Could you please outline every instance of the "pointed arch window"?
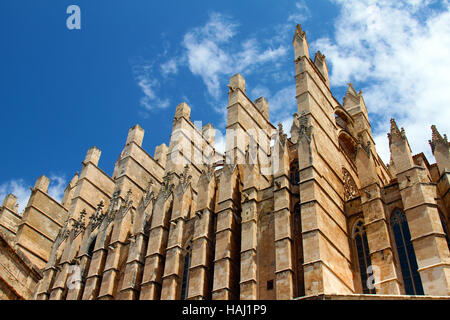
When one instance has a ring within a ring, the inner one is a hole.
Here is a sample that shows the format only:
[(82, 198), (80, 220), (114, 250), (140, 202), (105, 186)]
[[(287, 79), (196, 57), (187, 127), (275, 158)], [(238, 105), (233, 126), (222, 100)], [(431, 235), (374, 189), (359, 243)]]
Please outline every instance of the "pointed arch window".
[(296, 185), (298, 185), (300, 182), (300, 178), (299, 165), (297, 160), (295, 161), (293, 161), (290, 166), (290, 178), (291, 184)]
[(90, 257), (92, 257), (96, 242), (97, 238), (97, 236), (95, 236), (93, 240), (91, 242), (88, 248), (87, 255)]
[(293, 244), (294, 246), (295, 264), (294, 264), (296, 272), (297, 292), (296, 291), (297, 296), (305, 296), (304, 273), (303, 263), (304, 263), (302, 236), (302, 227), (301, 214), (300, 203), (298, 202), (294, 205), (293, 218), (294, 226), (293, 230), (294, 238)]
[(361, 219), (355, 222), (353, 233), (353, 237), (354, 245), (356, 250), (358, 266), (361, 279), (361, 282), (364, 294), (374, 294), (376, 293), (374, 288), (369, 288), (368, 282), (369, 272), (369, 266), (371, 266), (371, 261), (368, 243), (367, 236), (363, 220)]
[(391, 225), (394, 235), (397, 252), (400, 263), (406, 295), (423, 295), (424, 293), (422, 284), (418, 268), (417, 261), (413, 245), (411, 239), (410, 231), (405, 213), (401, 209), (396, 209), (391, 216)]
[(189, 270), (190, 266), (192, 253), (191, 248), (189, 245), (186, 249), (186, 254), (184, 260), (183, 274), (182, 278), (181, 295), (181, 300), (186, 300), (188, 291)]

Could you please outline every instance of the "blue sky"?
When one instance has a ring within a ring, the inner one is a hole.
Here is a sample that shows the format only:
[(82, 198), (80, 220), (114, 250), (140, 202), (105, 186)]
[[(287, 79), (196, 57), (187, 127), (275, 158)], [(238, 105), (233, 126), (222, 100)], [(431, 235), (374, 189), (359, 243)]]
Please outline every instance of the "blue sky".
[[(288, 132), (292, 114), (296, 111), (292, 38), (296, 23), (301, 23), (307, 33), (311, 56), (319, 49), (327, 58), (333, 93), (341, 102), (348, 82), (352, 82), (357, 90), (362, 90), (369, 110), (378, 151), (385, 161), (389, 160), (386, 134), (390, 117), (395, 116), (406, 131), (414, 152), (424, 151), (433, 163), (427, 142), (431, 134), (430, 124), (436, 124), (441, 133), (450, 133), (450, 96), (449, 89), (450, 15), (448, 1), (411, 0), (407, 1), (333, 0), (297, 1), (163, 1), (73, 0), (69, 1), (3, 0), (0, 4), (0, 36), (2, 43), (0, 54), (0, 103), (3, 121), (0, 127), (0, 143), (3, 149), (0, 174), (0, 201), (9, 191), (17, 194), (23, 207), (35, 179), (43, 173), (52, 179), (50, 194), (59, 199), (65, 186), (80, 166), (88, 148), (95, 145), (103, 151), (99, 166), (110, 175), (126, 140), (127, 129), (138, 122), (146, 131), (143, 147), (152, 155), (157, 144), (168, 143), (175, 106), (184, 100), (192, 107), (191, 119), (209, 123), (224, 132), (228, 78), (239, 71), (246, 79), (248, 95), (253, 99), (264, 96), (268, 99), (272, 123), (282, 121)], [(67, 30), (66, 25), (66, 7), (76, 3), (81, 9), (81, 30)]]

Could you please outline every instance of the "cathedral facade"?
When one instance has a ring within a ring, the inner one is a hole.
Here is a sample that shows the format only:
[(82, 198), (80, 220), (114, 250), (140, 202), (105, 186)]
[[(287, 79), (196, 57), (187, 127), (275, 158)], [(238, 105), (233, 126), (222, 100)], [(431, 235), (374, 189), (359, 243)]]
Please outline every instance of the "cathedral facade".
[[(38, 179), (23, 215), (18, 215), (14, 195), (8, 196), (0, 210), (0, 235), (11, 254), (6, 258), (6, 249), (0, 249), (0, 259), (9, 259), (9, 266), (23, 265), (23, 277), (13, 284), (0, 269), (0, 290), (5, 298), (19, 298), (45, 300), (91, 300), (95, 299), (160, 300), (186, 299), (197, 300), (245, 299), (378, 298), (445, 298), (450, 296), (450, 245), (448, 228), (450, 211), (450, 150), (447, 138), (432, 125), (430, 145), (437, 162), (431, 165), (423, 153), (412, 155), (405, 131), (392, 120), (388, 137), (392, 160), (387, 166), (377, 154), (363, 96), (350, 83), (342, 104), (331, 94), (325, 57), (318, 51), (311, 60), (305, 33), (298, 25), (294, 37), (296, 97), (298, 109), (294, 116), (289, 138), (280, 124), (276, 128), (269, 120), (269, 102), (263, 97), (252, 102), (246, 95), (245, 79), (239, 74), (232, 76), (229, 83), (225, 153), (214, 150), (215, 130), (209, 123), (200, 129), (190, 120), (190, 107), (184, 102), (176, 107), (170, 143), (157, 146), (152, 157), (142, 147), (144, 131), (138, 124), (130, 129), (123, 150), (115, 164), (112, 177), (97, 167), (101, 152), (96, 146), (88, 150), (81, 169), (70, 182), (60, 203), (47, 195), (49, 180), (44, 175)], [(6, 291), (27, 281), (33, 292)]]

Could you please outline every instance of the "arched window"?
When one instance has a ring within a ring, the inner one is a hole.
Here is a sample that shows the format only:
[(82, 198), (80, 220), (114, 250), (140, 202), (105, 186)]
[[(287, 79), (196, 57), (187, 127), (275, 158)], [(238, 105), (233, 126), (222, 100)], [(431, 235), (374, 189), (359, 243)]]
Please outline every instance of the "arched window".
[(297, 296), (305, 296), (304, 275), (304, 270), (303, 265), (304, 261), (303, 252), (302, 233), (301, 212), (300, 204), (301, 203), (297, 202), (294, 207), (293, 217), (294, 229), (293, 227), (294, 241), (293, 243), (294, 247), (295, 261), (294, 265), (296, 272), (297, 292)]
[(356, 250), (358, 264), (362, 287), (364, 294), (376, 294), (375, 289), (368, 285), (369, 267), (371, 265), (371, 261), (368, 243), (366, 232), (363, 220), (360, 219), (355, 223), (353, 231), (353, 239)]
[(186, 247), (187, 252), (185, 256), (184, 263), (182, 280), (181, 293), (181, 300), (185, 300), (187, 297), (188, 289), (189, 271), (191, 258), (191, 254), (192, 254), (190, 246)]
[(300, 183), (300, 179), (299, 166), (298, 161), (295, 161), (291, 163), (290, 168), (290, 178), (291, 184), (296, 185), (297, 185)]
[(402, 273), (406, 295), (423, 295), (424, 293), (418, 267), (415, 253), (411, 238), (410, 232), (407, 220), (404, 212), (399, 209), (396, 209), (391, 216), (391, 226), (393, 231)]
[(449, 233), (448, 225), (446, 219), (444, 215), (440, 210), (439, 213), (439, 214), (441, 222), (443, 229), (444, 232), (446, 237), (447, 243), (449, 249), (450, 251), (450, 244)]
[(95, 236), (95, 237), (91, 242), (88, 249), (87, 253), (89, 257), (92, 257), (93, 252), (95, 247), (97, 236)]

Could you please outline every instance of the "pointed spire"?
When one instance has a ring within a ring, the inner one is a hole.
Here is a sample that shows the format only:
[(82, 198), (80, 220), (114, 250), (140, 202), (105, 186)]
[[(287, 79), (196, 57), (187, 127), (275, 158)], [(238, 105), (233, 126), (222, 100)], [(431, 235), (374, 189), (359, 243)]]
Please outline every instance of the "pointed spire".
[(433, 155), (434, 155), (435, 149), (437, 144), (444, 144), (442, 145), (447, 146), (449, 145), (447, 137), (445, 133), (442, 138), (441, 134), (438, 131), (435, 125), (433, 125), (431, 126), (432, 134), (432, 140), (429, 140), (429, 143), (431, 147)]
[(329, 87), (328, 69), (325, 57), (320, 51), (317, 51), (315, 55), (314, 62), (314, 63), (319, 70), (322, 75), (325, 79), (327, 86)]
[(295, 61), (298, 61), (300, 58), (305, 56), (309, 58), (309, 48), (308, 43), (306, 38), (306, 34), (303, 30), (300, 24), (297, 24), (295, 33), (294, 34), (293, 42), (295, 54)]
[(348, 83), (348, 87), (347, 92), (346, 94), (350, 94), (354, 96), (358, 96), (357, 95), (356, 91), (352, 83)]
[(391, 118), (390, 122), (391, 124), (390, 131), (391, 132), (387, 134), (389, 140), (389, 144), (391, 144), (394, 137), (397, 137), (402, 139), (405, 140), (406, 138), (405, 132), (403, 126), (400, 131), (399, 129), (394, 118)]
[(345, 95), (343, 99), (343, 105), (344, 109), (348, 110), (351, 109), (356, 106), (361, 106), (365, 113), (367, 111), (365, 105), (362, 95), (362, 91), (357, 92), (354, 87), (352, 83), (348, 83), (348, 87)]
[(296, 30), (294, 36), (294, 40), (297, 36), (301, 38), (302, 38), (302, 39), (306, 37), (306, 33), (303, 30), (301, 26), (301, 24), (297, 24), (296, 26)]
[(324, 61), (325, 59), (325, 55), (321, 53), (321, 51), (320, 50), (316, 52), (315, 56), (315, 60), (319, 59), (320, 60)]

